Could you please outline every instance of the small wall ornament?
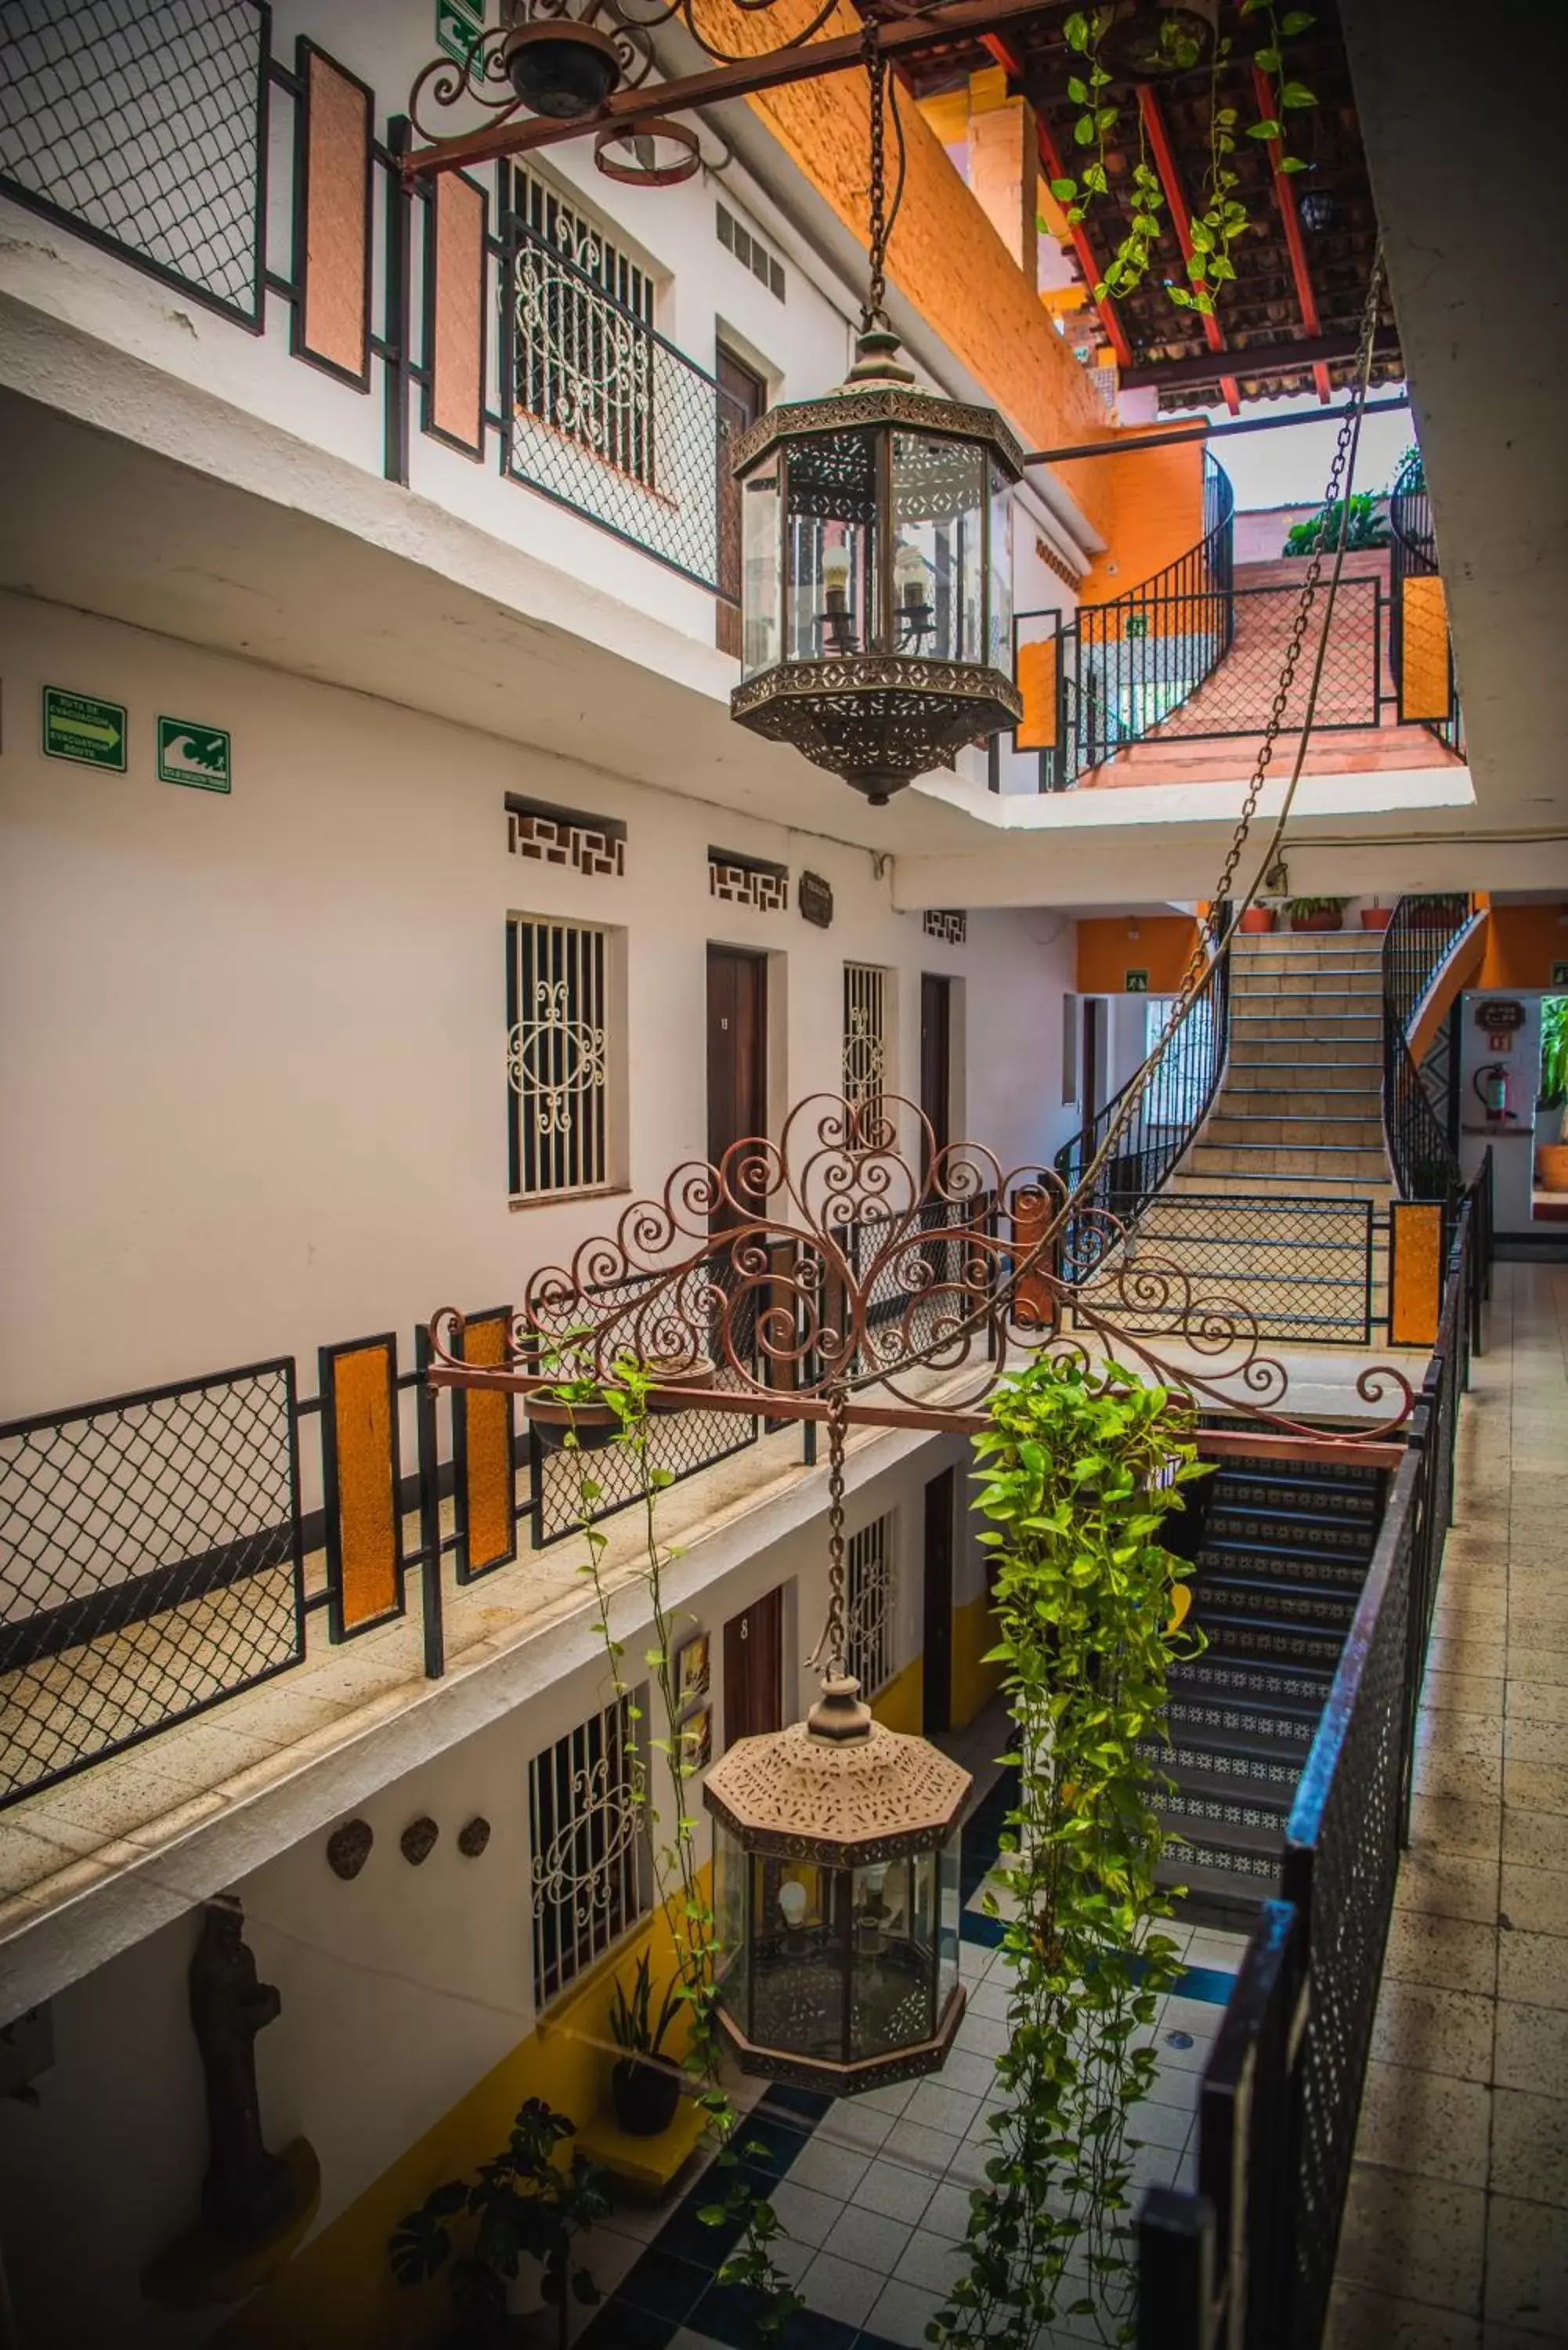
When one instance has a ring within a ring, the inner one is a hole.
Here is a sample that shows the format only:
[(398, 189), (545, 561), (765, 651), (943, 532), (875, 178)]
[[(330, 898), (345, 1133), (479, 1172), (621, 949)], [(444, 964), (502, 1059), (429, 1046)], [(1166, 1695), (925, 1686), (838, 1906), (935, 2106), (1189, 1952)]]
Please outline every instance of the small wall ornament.
[(492, 1834), (491, 1824), (483, 1815), (476, 1815), (468, 1821), (460, 1832), (457, 1838), (457, 1849), (465, 1857), (472, 1859), (481, 1856), (486, 1848)]
[(326, 1849), (327, 1862), (334, 1874), (345, 1882), (354, 1879), (366, 1864), (374, 1843), (374, 1832), (367, 1821), (357, 1817), (336, 1829), (328, 1839)]
[(427, 1815), (421, 1815), (405, 1828), (400, 1841), (400, 1847), (405, 1859), (413, 1866), (420, 1866), (430, 1855), (439, 1838), (440, 1831), (438, 1825)]

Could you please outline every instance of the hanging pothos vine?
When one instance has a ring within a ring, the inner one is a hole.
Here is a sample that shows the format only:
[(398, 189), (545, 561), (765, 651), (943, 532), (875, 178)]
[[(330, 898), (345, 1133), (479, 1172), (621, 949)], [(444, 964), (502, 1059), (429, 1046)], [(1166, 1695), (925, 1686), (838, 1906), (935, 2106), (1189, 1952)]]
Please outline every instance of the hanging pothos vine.
[[(648, 1729), (626, 1666), (626, 1646), (612, 1630), (610, 1594), (601, 1569), (608, 1539), (595, 1523), (604, 1493), (572, 1424), (561, 1441), (576, 1461), (577, 1520), (587, 1555), (579, 1571), (591, 1582), (598, 1609), (592, 1629), (604, 1642), (614, 1700), (628, 1727), (625, 1786), (646, 1841), (654, 1890), (654, 1918), (665, 1921), (677, 1973), (676, 2000), (690, 2018), (685, 2062), (715, 2155), (716, 2192), (699, 2215), (710, 2225), (740, 2230), (732, 2248), (718, 2269), (717, 2282), (749, 2288), (758, 2300), (750, 2339), (770, 2345), (805, 2304), (780, 2271), (770, 2249), (783, 2230), (770, 2201), (750, 2183), (744, 2166), (748, 2154), (767, 2154), (744, 2139), (744, 2116), (721, 2083), (721, 2040), (713, 2020), (720, 1942), (697, 1846), (698, 1818), (687, 1798), (695, 1762), (692, 1729), (682, 1725), (675, 1668), (675, 1623), (663, 1591), (663, 1571), (683, 1554), (660, 1539), (657, 1521), (657, 1495), (674, 1482), (673, 1472), (653, 1461), (649, 1442), (649, 1373), (631, 1360), (618, 1361), (614, 1383), (604, 1386), (571, 1376), (570, 1336), (545, 1367), (563, 1373), (549, 1397), (586, 1423), (613, 1422), (612, 1446), (633, 1462), (643, 1516), (643, 1555), (636, 1572), (654, 1635), (641, 1659), (655, 1693), (657, 1715)], [(651, 1792), (649, 1752), (663, 1757), (671, 1784), (674, 1815), (667, 1829)]]
[[(1232, 38), (1216, 33), (1209, 57), (1209, 159), (1201, 208), (1189, 218), (1188, 287), (1166, 280), (1168, 296), (1177, 307), (1214, 315), (1217, 287), (1237, 276), (1231, 249), (1254, 224), (1239, 195), (1240, 175), (1228, 159), (1235, 155), (1240, 118), (1237, 107), (1221, 103), (1220, 70), (1233, 53)], [(1064, 38), (1084, 68), (1067, 78), (1067, 98), (1080, 109), (1073, 128), (1074, 145), (1085, 157), (1078, 175), (1054, 176), (1048, 184), (1075, 227), (1089, 219), (1096, 204), (1113, 202), (1112, 173), (1107, 161), (1124, 110), (1113, 93), (1114, 77), (1102, 61), (1101, 42), (1113, 23), (1113, 9), (1107, 5), (1067, 16)], [(1241, 19), (1262, 18), (1265, 38), (1251, 57), (1268, 94), (1264, 112), (1244, 133), (1256, 142), (1279, 142), (1278, 168), (1289, 174), (1306, 169), (1304, 160), (1286, 151), (1286, 116), (1318, 103), (1313, 91), (1287, 69), (1286, 44), (1310, 28), (1315, 18), (1307, 9), (1277, 10), (1275, 0), (1239, 0)], [(1092, 294), (1096, 302), (1132, 294), (1158, 265), (1167, 196), (1148, 158), (1143, 109), (1135, 106), (1138, 148), (1121, 202), (1126, 226)], [(1164, 15), (1158, 28), (1162, 67), (1172, 73), (1191, 70), (1202, 62), (1196, 38), (1179, 12)]]
[(964, 2272), (930, 2330), (931, 2340), (964, 2350), (1028, 2350), (1042, 2327), (1068, 2314), (1094, 2319), (1106, 2342), (1131, 2341), (1134, 2276), (1130, 2227), (1133, 2107), (1150, 2091), (1157, 2061), (1152, 2034), (1159, 2002), (1180, 1974), (1176, 1943), (1158, 1928), (1170, 1908), (1155, 1874), (1165, 1842), (1154, 1803), (1169, 1664), (1198, 1653), (1201, 1636), (1184, 1630), (1189, 1568), (1159, 1544), (1161, 1522), (1182, 1504), (1181, 1487), (1199, 1474), (1189, 1404), (1117, 1367), (1042, 1357), (995, 1391), (989, 1429), (975, 1439), (984, 1534), (995, 1563), (993, 1603), (1019, 1786), (997, 1870), (1003, 1896), (1009, 2044), (995, 2064), (1003, 2105), (992, 2117), (986, 2188), (972, 2195)]

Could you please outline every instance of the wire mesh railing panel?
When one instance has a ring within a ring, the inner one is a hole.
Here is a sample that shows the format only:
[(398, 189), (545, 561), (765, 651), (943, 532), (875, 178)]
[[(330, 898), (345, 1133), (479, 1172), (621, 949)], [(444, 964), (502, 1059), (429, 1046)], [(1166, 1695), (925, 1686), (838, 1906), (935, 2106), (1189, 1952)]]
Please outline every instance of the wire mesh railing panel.
[[(1145, 1333), (1181, 1331), (1196, 1294), (1210, 1314), (1221, 1299), (1232, 1300), (1263, 1337), (1368, 1346), (1372, 1336), (1374, 1211), (1371, 1200), (1285, 1201), (1229, 1193), (1166, 1192), (1146, 1206), (1134, 1230), (1098, 1263), (1094, 1281), (1114, 1289), (1116, 1318), (1123, 1327)], [(1084, 1302), (1096, 1302), (1092, 1285)]]
[(1411, 1021), (1471, 915), (1471, 899), (1462, 892), (1401, 897), (1385, 931), (1382, 952), (1384, 1029), (1383, 1115), (1388, 1154), (1402, 1199), (1441, 1201), (1451, 1214), (1457, 1208), (1463, 1180), (1445, 1119), (1434, 1106), (1407, 1041)]
[(305, 1649), (299, 1571), (293, 1363), (269, 1364), (0, 1428), (0, 1805), (97, 1760), (298, 1661)]
[(996, 1261), (987, 1251), (970, 1248), (963, 1235), (991, 1230), (994, 1200), (989, 1195), (968, 1201), (929, 1201), (918, 1211), (918, 1231), (902, 1227), (898, 1237), (868, 1217), (845, 1233), (845, 1250), (859, 1279), (871, 1275), (867, 1303), (867, 1341), (856, 1354), (854, 1370), (869, 1373), (879, 1359), (900, 1364), (913, 1352), (937, 1347), (941, 1367), (955, 1367), (985, 1344), (981, 1333), (961, 1327), (981, 1309), (999, 1275)]
[(559, 501), (710, 589), (722, 586), (718, 452), (722, 416), (718, 384), (551, 239), (514, 221), (509, 224), (507, 276), (511, 350), (506, 462), (510, 475)]
[(251, 0), (0, 0), (0, 44), (7, 58), (0, 88), (0, 185), (5, 192), (125, 253), (195, 296), (252, 326), (259, 320), (266, 15)]
[(1390, 493), (1388, 513), (1390, 540), (1390, 667), (1401, 722), (1423, 723), (1458, 756), (1463, 754), (1463, 728), (1454, 674), (1445, 587), (1439, 569), (1433, 516), (1420, 451), (1412, 449), (1401, 466)]

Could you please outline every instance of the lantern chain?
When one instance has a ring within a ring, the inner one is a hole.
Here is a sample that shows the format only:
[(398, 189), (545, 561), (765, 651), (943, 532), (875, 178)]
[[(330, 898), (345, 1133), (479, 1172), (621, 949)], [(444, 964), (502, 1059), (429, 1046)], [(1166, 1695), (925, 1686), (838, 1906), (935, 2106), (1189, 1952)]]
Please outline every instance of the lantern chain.
[(861, 332), (869, 332), (879, 324), (886, 326), (886, 250), (890, 223), (887, 219), (885, 140), (888, 66), (879, 44), (877, 18), (869, 14), (866, 22), (863, 46), (867, 74), (869, 135), (868, 218), (868, 273), (866, 300), (861, 312)]
[(845, 1387), (836, 1382), (827, 1394), (828, 1468), (828, 1611), (822, 1636), (808, 1662), (832, 1679), (843, 1677), (846, 1644), (844, 1510), (845, 1476), (844, 1472), (847, 1400)]

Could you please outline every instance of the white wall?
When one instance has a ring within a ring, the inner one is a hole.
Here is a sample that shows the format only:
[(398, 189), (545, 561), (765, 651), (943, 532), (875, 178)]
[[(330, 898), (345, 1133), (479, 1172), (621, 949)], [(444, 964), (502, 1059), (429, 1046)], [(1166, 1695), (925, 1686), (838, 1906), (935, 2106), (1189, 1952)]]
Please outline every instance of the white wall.
[[(358, 1807), (376, 1836), (361, 1875), (345, 1885), (327, 1868), (323, 1831), (236, 1884), (261, 1978), (280, 1988), (283, 2014), (256, 2041), (261, 2109), (266, 2142), (275, 2149), (304, 2134), (321, 2158), (322, 2203), (317, 2229), (327, 2224), (534, 2028), (527, 1779), (530, 1759), (608, 1700), (608, 1678), (597, 1663), (553, 1680), (526, 1705)], [(194, 1910), (65, 1991), (52, 2002), (56, 2064), (37, 2079), (38, 2108), (0, 2099), (0, 2228), (22, 2334), (30, 2345), (99, 2341), (119, 2350), (162, 2350), (203, 2337), (223, 2313), (181, 2320), (152, 2312), (138, 2294), (140, 2270), (193, 2222), (205, 2154), (201, 2073), (188, 2022), (186, 1973), (199, 1924)], [(786, 1586), (785, 1710), (805, 1711), (811, 1679), (798, 1660), (815, 1639), (826, 1601), (826, 1562), (819, 1524), (758, 1553), (708, 1588), (699, 1620), (712, 1635), (714, 1724), (722, 1723), (722, 1624), (781, 1583)], [(963, 1451), (942, 1439), (851, 1493), (848, 1530), (897, 1511), (898, 1660), (918, 1648), (923, 1483)], [(397, 1848), (403, 1828), (424, 1813), (441, 1829), (435, 1849), (416, 1870)], [(611, 1621), (635, 1659), (652, 1637), (628, 1594), (615, 1603)], [(457, 1831), (477, 1813), (491, 1822), (491, 1841), (477, 1861), (458, 1853)], [(978, 1555), (966, 1542), (959, 1566), (965, 1583), (978, 1577)]]
[[(385, 704), (20, 599), (0, 599), (7, 723), (1, 781), (0, 972), (10, 1009), (0, 1059), (9, 1127), (0, 1270), (7, 1308), (0, 1357), (0, 1411), (18, 1414), (290, 1351), (310, 1360), (315, 1347), (520, 1295), (525, 1274), (613, 1222), (614, 1201), (509, 1210), (505, 1148), (504, 948), (508, 910), (583, 918), (628, 931), (631, 1177), (638, 1191), (657, 1191), (680, 1159), (706, 1155), (705, 941), (725, 941), (788, 958), (782, 1096), (838, 1090), (843, 961), (877, 962), (898, 973), (897, 1084), (918, 1088), (919, 972), (959, 975), (967, 1026), (962, 1126), (1012, 1165), (1049, 1156), (1059, 1124), (1060, 992), (1073, 982), (1074, 924), (1048, 911), (973, 915), (961, 949), (926, 937), (919, 915), (896, 913), (870, 853), (636, 786)], [(503, 799), (508, 790), (626, 820), (627, 878), (592, 879), (509, 856)], [(44, 682), (116, 699), (130, 707), (130, 770), (126, 776), (44, 759), (36, 746)], [(836, 893), (826, 934), (788, 912), (763, 915), (711, 899), (709, 842), (820, 871)], [(158, 783), (151, 743), (159, 711), (232, 731), (234, 791), (225, 797)]]

